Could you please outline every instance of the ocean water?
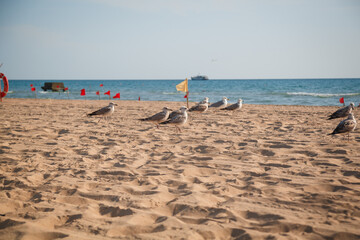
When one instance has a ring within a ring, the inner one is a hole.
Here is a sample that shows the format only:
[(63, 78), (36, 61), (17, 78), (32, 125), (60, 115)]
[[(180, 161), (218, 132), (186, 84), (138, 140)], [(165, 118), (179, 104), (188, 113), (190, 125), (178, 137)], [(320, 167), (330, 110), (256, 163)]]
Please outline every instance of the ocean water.
[[(360, 79), (287, 79), (235, 80), (227, 80), (222, 80), (194, 81), (189, 80), (189, 101), (194, 102), (200, 101), (205, 97), (209, 97), (211, 102), (219, 101), (224, 96), (228, 97), (231, 103), (236, 102), (238, 98), (241, 98), (245, 104), (262, 104), (291, 105), (310, 105), (323, 106), (340, 105), (339, 98), (344, 97), (345, 103), (354, 102), (356, 106), (360, 104)], [(41, 88), (47, 80), (9, 80), (10, 89), (6, 97), (11, 98), (35, 98), (35, 93), (31, 91), (31, 83), (36, 89), (36, 98), (47, 99), (85, 99), (80, 94), (81, 89), (86, 89), (86, 99), (100, 99), (96, 92), (100, 90), (100, 98), (104, 100), (110, 98), (104, 92), (111, 90), (111, 97), (120, 92), (120, 100), (136, 100), (140, 97), (141, 100), (150, 101), (185, 101), (184, 97), (184, 93), (176, 91), (176, 85), (184, 80), (56, 80), (56, 82), (63, 82), (65, 86), (69, 88), (69, 93), (44, 91)], [(101, 83), (104, 87), (99, 87)]]

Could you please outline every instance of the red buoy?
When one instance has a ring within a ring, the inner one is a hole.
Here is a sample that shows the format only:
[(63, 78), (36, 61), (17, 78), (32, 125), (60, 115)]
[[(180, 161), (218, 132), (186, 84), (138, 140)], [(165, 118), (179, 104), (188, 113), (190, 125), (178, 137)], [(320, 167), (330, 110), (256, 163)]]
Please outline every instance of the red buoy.
[(2, 73), (0, 73), (0, 79), (1, 77), (4, 85), (3, 92), (0, 88), (0, 98), (1, 98), (5, 97), (7, 93), (9, 90), (9, 83), (7, 77)]

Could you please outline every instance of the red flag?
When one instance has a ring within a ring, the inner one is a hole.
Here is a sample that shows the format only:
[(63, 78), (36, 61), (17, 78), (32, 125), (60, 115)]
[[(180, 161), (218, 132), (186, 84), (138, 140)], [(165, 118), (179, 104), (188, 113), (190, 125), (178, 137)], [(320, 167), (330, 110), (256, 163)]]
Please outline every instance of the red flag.
[(57, 84), (57, 88), (60, 88), (59, 84), (58, 86)]
[(100, 87), (103, 87), (103, 84), (100, 84)]
[(36, 91), (36, 89), (37, 88), (33, 87), (32, 86), (31, 91)]
[(33, 87), (33, 84), (30, 84), (30, 87)]
[(68, 89), (68, 87), (67, 87), (63, 89), (65, 90), (63, 91), (67, 91)]
[(98, 91), (97, 90), (96, 95), (100, 95), (100, 92)]
[(188, 98), (188, 92), (184, 97), (184, 98)]
[(140, 101), (140, 97), (139, 95), (138, 101)]
[(109, 95), (110, 97), (110, 90), (106, 92), (105, 91), (104, 95)]
[(120, 100), (120, 93), (118, 93), (112, 98), (116, 99), (114, 98), (119, 98)]
[(343, 97), (339, 99), (339, 102), (344, 104), (344, 97)]
[(86, 93), (85, 89), (82, 89), (81, 92), (82, 93), (79, 95), (84, 96), (86, 95)]

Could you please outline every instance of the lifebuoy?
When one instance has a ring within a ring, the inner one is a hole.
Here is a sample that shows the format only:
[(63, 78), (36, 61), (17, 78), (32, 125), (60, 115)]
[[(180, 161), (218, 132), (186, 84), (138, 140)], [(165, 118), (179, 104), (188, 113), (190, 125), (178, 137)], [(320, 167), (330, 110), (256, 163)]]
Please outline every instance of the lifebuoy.
[(0, 93), (1, 97), (0, 95), (1, 98), (5, 97), (7, 93), (9, 90), (9, 85), (7, 77), (2, 73), (0, 73), (0, 79), (1, 77), (4, 85), (3, 92), (0, 88)]

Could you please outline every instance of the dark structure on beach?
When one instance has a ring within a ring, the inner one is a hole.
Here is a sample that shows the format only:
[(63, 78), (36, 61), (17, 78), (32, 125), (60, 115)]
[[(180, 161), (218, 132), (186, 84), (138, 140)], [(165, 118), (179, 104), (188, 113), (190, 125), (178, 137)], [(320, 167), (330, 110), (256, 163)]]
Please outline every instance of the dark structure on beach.
[(45, 82), (44, 86), (40, 87), (45, 91), (49, 90), (54, 91), (65, 91), (64, 83), (60, 82)]

